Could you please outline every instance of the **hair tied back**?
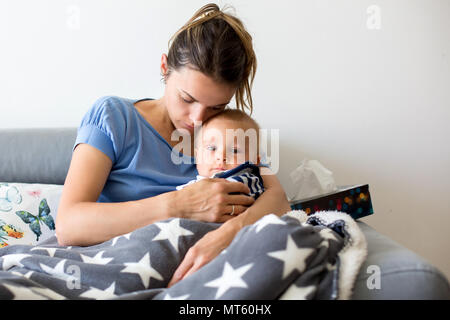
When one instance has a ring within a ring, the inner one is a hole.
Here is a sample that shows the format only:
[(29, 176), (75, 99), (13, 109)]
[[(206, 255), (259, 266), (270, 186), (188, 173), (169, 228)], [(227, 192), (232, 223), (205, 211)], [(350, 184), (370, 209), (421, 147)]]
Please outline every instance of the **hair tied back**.
[(169, 40), (168, 64), (170, 72), (184, 66), (189, 66), (218, 81), (231, 84), (237, 87), (235, 95), (236, 107), (243, 110), (248, 109), (252, 114), (253, 104), (251, 90), (257, 67), (257, 62), (252, 42), (252, 38), (245, 28), (241, 20), (231, 13), (225, 12), (233, 7), (227, 5), (221, 10), (217, 4), (211, 3), (200, 8)]

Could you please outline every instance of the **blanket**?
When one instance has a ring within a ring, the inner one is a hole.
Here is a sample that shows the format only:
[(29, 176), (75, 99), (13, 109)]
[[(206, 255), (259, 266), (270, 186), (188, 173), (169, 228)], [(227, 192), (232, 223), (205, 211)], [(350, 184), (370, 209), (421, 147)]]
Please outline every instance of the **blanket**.
[(22, 245), (12, 245), (0, 249), (0, 299), (164, 299), (195, 299), (199, 300), (220, 299), (234, 300), (287, 299), (349, 299), (354, 282), (367, 253), (365, 238), (355, 222), (349, 215), (339, 212), (319, 212), (309, 215), (298, 209), (279, 217), (273, 214), (266, 215), (255, 223), (241, 229), (228, 247), (218, 256), (193, 274), (167, 289), (167, 285), (176, 269), (191, 246), (207, 233), (218, 228), (221, 224), (174, 218), (155, 223), (97, 245), (85, 247), (59, 246), (54, 236), (38, 246)]

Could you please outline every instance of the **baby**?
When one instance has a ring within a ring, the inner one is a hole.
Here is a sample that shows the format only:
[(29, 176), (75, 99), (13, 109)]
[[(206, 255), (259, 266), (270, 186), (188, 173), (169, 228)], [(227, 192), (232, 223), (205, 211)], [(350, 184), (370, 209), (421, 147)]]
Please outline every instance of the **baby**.
[(250, 190), (250, 195), (256, 200), (264, 191), (263, 180), (260, 174), (259, 165), (260, 165), (259, 148), (259, 126), (256, 121), (244, 112), (237, 109), (227, 109), (203, 123), (201, 129), (196, 133), (194, 150), (197, 170), (199, 174), (195, 180), (192, 180), (186, 184), (178, 186), (177, 191), (204, 178), (224, 178), (231, 181), (241, 182), (247, 185)]

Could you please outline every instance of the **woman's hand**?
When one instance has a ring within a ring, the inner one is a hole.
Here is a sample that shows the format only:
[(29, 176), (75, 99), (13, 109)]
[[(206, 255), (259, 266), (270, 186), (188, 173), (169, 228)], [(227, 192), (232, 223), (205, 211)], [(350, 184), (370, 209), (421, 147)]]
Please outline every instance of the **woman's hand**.
[(250, 193), (250, 189), (242, 183), (238, 182), (232, 182), (225, 179), (217, 178), (205, 178), (182, 189), (175, 192), (174, 207), (174, 215), (183, 218), (209, 222), (225, 222), (240, 214), (253, 204), (255, 200), (250, 196), (245, 195)]
[[(265, 191), (252, 206), (244, 210), (238, 217), (226, 222), (219, 228), (208, 233), (189, 249), (180, 265), (179, 265), (168, 285), (169, 287), (193, 273), (209, 262), (217, 256), (230, 244), (237, 233), (245, 226), (254, 223), (266, 214), (273, 213), (280, 215), (290, 210), (290, 206), (282, 187), (275, 175), (268, 175), (264, 177), (264, 183)], [(237, 183), (243, 186), (245, 186), (241, 183)]]
[(178, 267), (168, 285), (169, 287), (192, 274), (220, 254), (232, 241), (239, 230), (239, 228), (235, 228), (230, 225), (224, 224), (218, 229), (209, 232), (205, 235), (193, 246), (187, 252), (182, 262)]

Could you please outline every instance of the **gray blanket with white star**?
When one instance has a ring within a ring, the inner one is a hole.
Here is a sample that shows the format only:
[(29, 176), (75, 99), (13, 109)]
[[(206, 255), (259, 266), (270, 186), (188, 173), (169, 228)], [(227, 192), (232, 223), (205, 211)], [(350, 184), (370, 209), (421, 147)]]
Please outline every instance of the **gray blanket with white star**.
[(189, 248), (206, 233), (217, 228), (221, 225), (183, 219), (171, 219), (155, 223), (97, 245), (86, 247), (70, 247), (58, 246), (55, 236), (39, 246), (21, 245), (12, 245), (0, 249), (0, 299), (209, 299), (347, 299), (351, 297), (351, 290), (358, 271), (366, 256), (367, 249), (364, 237), (355, 222), (347, 214), (338, 212), (320, 212), (308, 216), (302, 211), (293, 211), (280, 217), (273, 214), (265, 216), (252, 225), (243, 228), (228, 247), (218, 256), (195, 273), (167, 289), (167, 284)]

